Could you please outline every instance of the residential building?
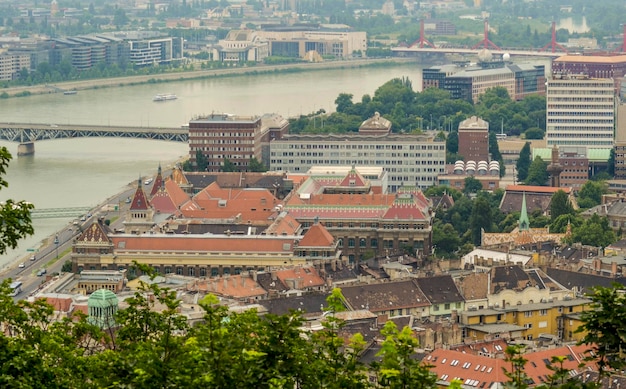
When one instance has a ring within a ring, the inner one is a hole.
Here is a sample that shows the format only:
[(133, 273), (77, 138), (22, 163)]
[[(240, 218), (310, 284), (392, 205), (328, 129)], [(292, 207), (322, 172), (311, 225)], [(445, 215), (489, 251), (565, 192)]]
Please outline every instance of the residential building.
[(529, 214), (539, 209), (543, 215), (549, 215), (550, 204), (553, 194), (562, 189), (568, 196), (570, 202), (576, 210), (578, 207), (574, 194), (571, 188), (564, 188), (566, 187), (557, 188), (542, 186), (520, 185), (508, 185), (500, 204), (500, 210), (505, 213), (517, 211), (522, 211), (522, 206), (524, 199), (527, 204), (527, 211)]
[(8, 81), (18, 79), (22, 70), (22, 69), (31, 70), (30, 56), (26, 54), (12, 53), (4, 53), (0, 55), (0, 80), (6, 80)]
[(451, 318), (452, 321), (456, 321), (457, 314), (465, 310), (465, 299), (458, 289), (451, 276), (449, 275), (439, 275), (431, 277), (424, 277), (416, 278), (415, 281), (430, 303), (429, 316), (435, 319), (445, 317)]
[(431, 304), (420, 288), (415, 279), (396, 282), (387, 282), (383, 283), (348, 286), (342, 288), (342, 293), (350, 310), (357, 310), (366, 309), (373, 313), (380, 315), (386, 315), (390, 317), (406, 315), (412, 315), (419, 318), (428, 316)]
[(489, 123), (482, 119), (475, 116), (473, 116), (459, 123), (458, 130), (458, 154), (462, 156), (464, 161), (489, 161)]
[(607, 78), (592, 78), (585, 75), (566, 75), (555, 73), (552, 79), (548, 81), (546, 97), (547, 102), (546, 117), (547, 129), (546, 134), (547, 146), (580, 146), (590, 148), (600, 148), (609, 149), (613, 148), (615, 121), (616, 99), (613, 79)]
[[(445, 142), (435, 140), (433, 135), (399, 134), (388, 132), (383, 135), (367, 135), (361, 132), (357, 133), (333, 134), (326, 135), (312, 134), (289, 134), (270, 143), (270, 165), (272, 170), (279, 170), (291, 172), (305, 172), (317, 165), (328, 166), (381, 166), (389, 173), (388, 192), (394, 192), (403, 186), (415, 186), (421, 188), (427, 188), (437, 183), (437, 176), (445, 172)], [(367, 121), (376, 120), (376, 115)]]

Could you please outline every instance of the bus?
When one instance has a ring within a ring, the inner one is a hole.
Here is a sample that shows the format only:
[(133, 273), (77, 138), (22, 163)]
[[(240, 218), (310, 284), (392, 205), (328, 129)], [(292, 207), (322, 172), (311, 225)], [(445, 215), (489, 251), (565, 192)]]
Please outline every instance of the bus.
[(17, 296), (17, 295), (22, 292), (21, 285), (22, 287), (22, 282), (20, 281), (15, 281), (10, 284), (11, 294), (9, 295), (13, 296)]

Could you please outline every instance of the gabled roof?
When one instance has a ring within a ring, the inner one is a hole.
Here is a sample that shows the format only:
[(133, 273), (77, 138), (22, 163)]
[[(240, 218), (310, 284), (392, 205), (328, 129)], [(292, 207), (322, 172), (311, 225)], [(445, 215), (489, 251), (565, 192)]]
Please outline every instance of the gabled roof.
[(312, 267), (304, 267), (296, 266), (296, 267), (285, 269), (275, 271), (276, 277), (285, 285), (289, 286), (291, 280), (296, 280), (295, 284), (300, 285), (299, 289), (315, 288), (325, 284), (324, 280), (319, 275), (316, 269)]
[(398, 194), (394, 202), (384, 214), (382, 219), (423, 220), (426, 218), (423, 212), (423, 204), (420, 204), (412, 194)]
[(488, 294), (488, 274), (483, 272), (478, 272), (466, 275), (457, 280), (458, 285), (461, 292), (465, 300), (470, 300), (483, 299), (487, 298)]
[(367, 186), (367, 181), (358, 173), (354, 167), (353, 167), (344, 178), (338, 186), (345, 187), (363, 187)]
[(161, 213), (169, 213), (169, 214), (178, 212), (180, 207), (181, 207), (190, 200), (189, 195), (182, 190), (173, 180), (169, 179), (162, 182), (161, 186), (151, 198), (150, 203), (155, 210)]
[(347, 302), (352, 309), (368, 309), (373, 313), (399, 309), (422, 307), (430, 306), (429, 302), (413, 279), (397, 282), (390, 282), (343, 287), (342, 292)]
[(160, 189), (163, 184), (162, 170), (160, 164), (159, 164), (158, 168), (158, 172), (153, 184), (152, 189), (151, 187), (150, 197), (154, 196), (155, 193)]
[(150, 205), (147, 199), (146, 193), (143, 191), (141, 179), (138, 179), (138, 186), (133, 196), (129, 209), (131, 211), (145, 210), (149, 209)]
[(300, 241), (298, 247), (301, 248), (333, 248), (335, 244), (334, 238), (323, 225), (319, 223), (314, 223), (304, 235), (304, 236)]
[(110, 245), (111, 241), (108, 235), (112, 233), (108, 226), (102, 223), (96, 221), (87, 227), (76, 239), (76, 243), (83, 243), (93, 245), (95, 244), (100, 245)]
[(483, 356), (468, 354), (452, 350), (436, 349), (425, 358), (424, 357), (423, 362), (431, 366), (430, 371), (438, 376), (438, 381), (444, 381), (449, 383), (456, 378), (463, 378), (463, 384), (469, 387), (485, 388), (486, 389), (495, 388), (498, 383), (508, 382), (508, 377), (504, 374), (503, 369), (510, 369), (511, 364), (503, 359), (496, 359)]
[(219, 278), (211, 278), (207, 280), (199, 280), (196, 285), (199, 291), (203, 291), (232, 298), (241, 298), (263, 296), (267, 294), (267, 291), (263, 289), (260, 285), (247, 275), (239, 275), (223, 276)]
[(439, 276), (420, 278), (414, 279), (424, 294), (432, 304), (436, 304), (460, 302), (464, 301), (464, 299), (450, 275), (439, 275)]
[(274, 222), (264, 231), (268, 235), (299, 235), (301, 224), (287, 212), (281, 212)]
[(322, 312), (322, 308), (327, 306), (326, 300), (329, 294), (323, 294), (312, 293), (294, 297), (273, 299), (260, 301), (259, 303), (267, 308), (270, 313), (280, 315), (287, 314), (291, 310), (309, 314)]

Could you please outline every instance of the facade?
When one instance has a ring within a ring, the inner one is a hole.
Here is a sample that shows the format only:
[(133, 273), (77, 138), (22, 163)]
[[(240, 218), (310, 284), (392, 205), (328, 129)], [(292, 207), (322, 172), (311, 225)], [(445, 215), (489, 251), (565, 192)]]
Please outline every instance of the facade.
[(241, 170), (245, 170), (252, 158), (262, 161), (261, 139), (265, 135), (260, 117), (256, 116), (243, 117), (226, 114), (213, 114), (206, 117), (196, 119), (189, 121), (189, 149), (191, 162), (196, 163), (196, 152), (200, 152), (208, 159), (207, 172), (220, 172), (226, 158)]
[(182, 58), (182, 38), (170, 37), (164, 38), (153, 38), (138, 40), (131, 40), (129, 50), (130, 62), (137, 66), (150, 66), (156, 64), (167, 64), (172, 62), (173, 60)]
[(494, 191), (500, 187), (500, 169), (498, 161), (492, 161), (488, 164), (485, 160), (479, 161), (471, 161), (465, 162), (460, 160), (453, 164), (446, 165), (446, 170), (444, 174), (438, 176), (438, 185), (446, 185), (461, 191), (463, 191), (465, 184), (465, 178), (472, 177), (480, 182), (483, 190), (490, 191)]
[(461, 122), (458, 127), (458, 154), (463, 157), (464, 161), (489, 161), (489, 123), (475, 116), (473, 116)]
[(24, 69), (30, 70), (31, 67), (30, 62), (30, 56), (25, 54), (6, 54), (0, 54), (0, 80), (13, 80), (19, 78), (20, 72), (23, 68)]
[(626, 84), (622, 84), (622, 88), (620, 91), (620, 100), (617, 106), (616, 120), (615, 143), (614, 151), (615, 163), (614, 167), (615, 179), (620, 180), (626, 179), (626, 89)]
[(282, 56), (304, 58), (307, 53), (311, 51), (315, 51), (322, 56), (332, 56), (342, 58), (347, 58), (352, 56), (356, 52), (360, 52), (363, 56), (367, 49), (367, 39), (366, 32), (361, 32), (351, 31), (347, 29), (317, 29), (298, 27), (275, 27), (258, 31), (259, 36), (269, 41), (269, 51), (271, 56)]
[(562, 187), (571, 188), (576, 191), (580, 190), (585, 183), (589, 180), (589, 160), (585, 154), (574, 151), (564, 151), (560, 153), (559, 159), (562, 170), (560, 174), (560, 186)]
[(258, 62), (262, 62), (269, 54), (269, 44), (267, 40), (260, 37), (256, 31), (248, 30), (231, 30), (224, 39), (220, 40), (217, 45), (213, 48), (213, 59), (220, 62), (231, 63)]
[(564, 55), (552, 61), (552, 71), (554, 74), (571, 75), (578, 75), (582, 74), (591, 78), (610, 79), (614, 80), (616, 90), (619, 90), (622, 77), (626, 76), (626, 55), (595, 56), (593, 55)]
[(418, 255), (431, 252), (432, 226), (432, 204), (421, 191), (414, 188), (399, 189), (396, 194), (379, 194), (365, 189), (371, 184), (355, 171), (347, 175), (340, 185), (326, 188), (322, 180), (310, 179), (301, 184), (285, 201), (284, 209), (306, 229), (320, 220), (329, 233), (339, 242), (338, 247), (350, 262), (362, 261), (372, 257), (406, 253), (407, 249), (412, 254)]
[(500, 61), (490, 61), (491, 54), (487, 52), (478, 55), (487, 57), (476, 66), (462, 65), (447, 65), (431, 67), (423, 70), (423, 88), (436, 87), (449, 91), (452, 98), (464, 99), (476, 103), (480, 95), (490, 88), (497, 87), (504, 87), (513, 99), (522, 100), (527, 94), (545, 94), (545, 69), (544, 65), (520, 64), (511, 64)]
[(381, 166), (389, 173), (388, 192), (394, 192), (403, 186), (426, 188), (437, 183), (437, 176), (445, 172), (445, 142), (435, 140), (431, 135), (400, 134), (370, 135), (349, 133), (328, 135), (306, 134), (291, 134), (270, 143), (270, 169), (292, 172), (305, 172), (317, 165), (328, 166)]
[(580, 75), (573, 75), (565, 76), (555, 74), (554, 78), (548, 81), (546, 119), (547, 127), (546, 136), (547, 146), (581, 146), (589, 148), (603, 148), (608, 149), (613, 148), (615, 121), (616, 99), (613, 80), (609, 78), (598, 79)]

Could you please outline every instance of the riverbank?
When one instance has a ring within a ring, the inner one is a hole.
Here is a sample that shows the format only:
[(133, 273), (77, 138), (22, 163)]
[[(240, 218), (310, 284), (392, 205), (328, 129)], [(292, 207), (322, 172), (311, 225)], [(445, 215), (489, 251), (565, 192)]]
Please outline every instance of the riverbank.
[(0, 89), (0, 93), (5, 93), (10, 97), (21, 97), (27, 95), (61, 93), (65, 90), (83, 90), (101, 88), (119, 87), (150, 83), (170, 82), (174, 81), (200, 79), (212, 77), (226, 77), (255, 74), (264, 74), (278, 72), (319, 71), (330, 69), (353, 68), (372, 66), (393, 66), (397, 64), (404, 64), (415, 61), (415, 59), (405, 58), (381, 58), (372, 59), (366, 58), (348, 60), (311, 63), (302, 63), (278, 65), (259, 65), (248, 67), (196, 70), (191, 71), (109, 78), (77, 81), (62, 82), (51, 84), (14, 87)]

